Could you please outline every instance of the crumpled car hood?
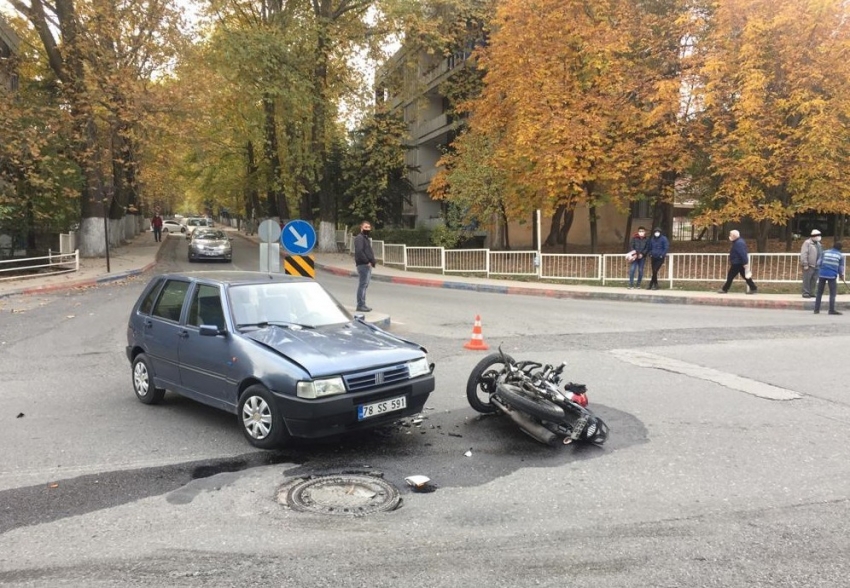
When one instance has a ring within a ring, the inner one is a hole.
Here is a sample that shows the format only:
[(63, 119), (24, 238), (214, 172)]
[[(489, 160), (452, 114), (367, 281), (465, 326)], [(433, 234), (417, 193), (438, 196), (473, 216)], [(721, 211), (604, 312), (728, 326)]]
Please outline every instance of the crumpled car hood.
[(424, 352), (416, 345), (399, 340), (386, 333), (377, 332), (355, 321), (346, 325), (336, 325), (311, 329), (296, 329), (272, 326), (244, 333), (243, 335), (289, 358), (300, 365), (315, 377), (341, 374), (409, 361), (423, 356)]

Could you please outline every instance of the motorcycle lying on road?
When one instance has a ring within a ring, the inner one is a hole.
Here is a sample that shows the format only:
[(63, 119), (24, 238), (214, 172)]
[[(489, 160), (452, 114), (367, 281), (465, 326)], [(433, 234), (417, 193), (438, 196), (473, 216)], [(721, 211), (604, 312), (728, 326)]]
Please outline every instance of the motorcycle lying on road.
[(501, 413), (507, 416), (519, 426), (522, 431), (538, 441), (547, 445), (564, 444), (580, 441), (601, 445), (606, 441), (609, 431), (607, 425), (587, 407), (586, 386), (572, 382), (562, 383), (562, 375), (567, 363), (556, 366), (530, 361), (516, 361), (499, 348), (499, 352), (491, 354), (481, 360), (472, 370), (467, 383), (467, 398), (472, 408), (483, 414)]

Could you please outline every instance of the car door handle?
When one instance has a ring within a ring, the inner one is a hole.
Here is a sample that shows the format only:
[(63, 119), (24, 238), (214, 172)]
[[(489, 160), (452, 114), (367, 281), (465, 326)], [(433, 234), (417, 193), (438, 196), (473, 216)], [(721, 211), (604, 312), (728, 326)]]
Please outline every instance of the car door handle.
[(144, 325), (145, 329), (149, 329), (152, 328), (153, 324), (151, 320), (146, 320), (144, 323)]
[(178, 333), (178, 337), (184, 338), (184, 339), (189, 337), (189, 334), (187, 330), (183, 330), (179, 332)]

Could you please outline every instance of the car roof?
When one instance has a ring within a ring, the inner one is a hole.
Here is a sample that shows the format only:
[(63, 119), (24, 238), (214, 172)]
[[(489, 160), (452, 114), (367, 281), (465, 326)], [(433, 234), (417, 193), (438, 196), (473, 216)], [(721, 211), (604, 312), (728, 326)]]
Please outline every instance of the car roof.
[(293, 276), (287, 274), (244, 271), (219, 270), (211, 271), (177, 272), (163, 274), (159, 277), (170, 279), (188, 279), (194, 281), (202, 280), (228, 286), (239, 285), (281, 283), (316, 282), (311, 277)]

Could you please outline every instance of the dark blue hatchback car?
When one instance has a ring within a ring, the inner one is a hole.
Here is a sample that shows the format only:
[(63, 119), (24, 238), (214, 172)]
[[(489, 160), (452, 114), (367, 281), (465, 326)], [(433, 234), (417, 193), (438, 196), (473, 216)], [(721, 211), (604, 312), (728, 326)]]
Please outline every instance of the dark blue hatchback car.
[(225, 271), (159, 275), (151, 279), (129, 316), (126, 353), (131, 364), (133, 388), (139, 401), (152, 405), (162, 400), (166, 389), (237, 415), (240, 426), (250, 444), (265, 449), (280, 446), (292, 437), (315, 438), (378, 425), (420, 412), (436, 383), (425, 349), (352, 316), (316, 281), (279, 274)]

